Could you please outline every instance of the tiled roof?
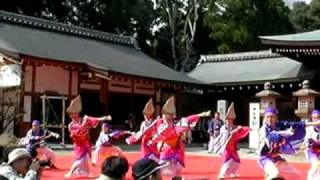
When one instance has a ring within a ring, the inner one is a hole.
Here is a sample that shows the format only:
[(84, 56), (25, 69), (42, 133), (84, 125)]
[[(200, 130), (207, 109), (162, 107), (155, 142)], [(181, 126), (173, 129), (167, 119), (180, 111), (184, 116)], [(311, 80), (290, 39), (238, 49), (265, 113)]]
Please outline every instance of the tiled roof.
[(296, 81), (313, 75), (311, 71), (307, 71), (301, 63), (286, 57), (284, 57), (269, 51), (258, 51), (254, 52), (249, 52), (229, 54), (211, 55), (203, 55), (200, 59), (197, 67), (187, 75), (193, 78), (208, 84), (217, 85), (217, 86), (222, 85), (251, 84), (255, 84), (257, 83), (262, 84), (266, 81), (279, 82)]
[(36, 18), (0, 11), (0, 52), (9, 52), (16, 55), (26, 55), (59, 61), (75, 63), (80, 63), (107, 71), (117, 72), (131, 75), (178, 82), (189, 83), (202, 84), (201, 82), (190, 77), (182, 73), (176, 71), (162, 64), (144, 53), (136, 46), (134, 38), (97, 31)]
[(28, 16), (12, 13), (4, 11), (0, 11), (0, 21), (12, 23), (20, 25), (28, 26), (33, 28), (37, 28), (61, 33), (66, 33), (72, 35), (76, 35), (81, 37), (92, 38), (98, 40), (99, 40), (127, 45), (135, 45), (135, 39), (129, 36), (122, 36), (105, 32), (83, 28), (78, 26), (74, 26), (61, 23), (47, 20)]

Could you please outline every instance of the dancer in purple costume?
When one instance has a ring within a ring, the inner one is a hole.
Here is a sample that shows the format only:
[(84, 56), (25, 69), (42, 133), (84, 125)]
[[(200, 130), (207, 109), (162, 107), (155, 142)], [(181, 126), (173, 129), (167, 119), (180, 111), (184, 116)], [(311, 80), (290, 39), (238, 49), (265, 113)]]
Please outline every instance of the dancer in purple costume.
[(282, 121), (278, 121), (277, 117), (278, 111), (272, 107), (267, 107), (264, 113), (264, 121), (262, 126), (260, 130), (260, 143), (259, 153), (260, 157), (258, 163), (265, 172), (265, 177), (267, 180), (280, 177), (287, 179), (297, 179), (301, 178), (299, 171), (289, 164), (287, 162), (280, 154), (295, 154), (299, 148), (305, 136), (306, 132), (305, 128), (311, 126), (316, 126), (320, 125), (320, 121), (314, 122), (302, 122)]
[(95, 166), (99, 158), (99, 156), (105, 159), (111, 156), (123, 156), (123, 153), (120, 147), (117, 146), (112, 144), (112, 141), (118, 139), (120, 139), (126, 135), (131, 133), (129, 131), (115, 130), (111, 130), (111, 126), (107, 123), (103, 123), (102, 126), (100, 134), (97, 140), (95, 145), (95, 149), (93, 153), (92, 160), (92, 165)]
[[(313, 127), (307, 127), (305, 141), (306, 147), (307, 145), (306, 153), (306, 157), (309, 162), (310, 162), (311, 166), (308, 172), (308, 175), (307, 180), (316, 180), (320, 179), (320, 126), (317, 126)], [(320, 111), (318, 110), (313, 110), (311, 114), (311, 118), (312, 122), (315, 122), (320, 121)]]

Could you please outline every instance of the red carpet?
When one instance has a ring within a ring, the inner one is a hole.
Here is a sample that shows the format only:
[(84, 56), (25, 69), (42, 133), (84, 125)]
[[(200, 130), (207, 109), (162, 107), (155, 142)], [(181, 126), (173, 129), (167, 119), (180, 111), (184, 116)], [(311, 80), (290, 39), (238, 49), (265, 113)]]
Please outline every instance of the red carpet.
[[(191, 180), (192, 179), (206, 178), (211, 180), (216, 179), (221, 164), (221, 160), (216, 157), (188, 155), (186, 157), (186, 167), (183, 172), (183, 177)], [(63, 175), (67, 172), (71, 165), (74, 158), (70, 155), (66, 156), (58, 156), (57, 159), (58, 164), (57, 165), (59, 169), (48, 170), (44, 170), (42, 176), (42, 180), (58, 180), (63, 179)], [(263, 179), (263, 173), (261, 169), (257, 166), (256, 160), (252, 160), (242, 159), (242, 163), (239, 171), (240, 179), (245, 180), (259, 180)], [(309, 164), (301, 163), (292, 163), (301, 173), (302, 177), (306, 177), (307, 171), (309, 167)], [(125, 154), (129, 161), (130, 165), (134, 162), (139, 158), (139, 153), (125, 153)], [(100, 160), (97, 167), (91, 167), (91, 174), (98, 176), (100, 169), (100, 165), (102, 160)], [(127, 179), (131, 179), (131, 169), (127, 174)], [(89, 179), (87, 178), (76, 178), (79, 179)]]

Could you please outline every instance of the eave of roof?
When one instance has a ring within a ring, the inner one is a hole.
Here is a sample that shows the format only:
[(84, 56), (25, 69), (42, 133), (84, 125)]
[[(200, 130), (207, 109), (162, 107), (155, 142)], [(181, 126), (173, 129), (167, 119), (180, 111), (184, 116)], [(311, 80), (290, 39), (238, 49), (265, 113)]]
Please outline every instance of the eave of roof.
[(313, 31), (307, 32), (292, 34), (281, 35), (271, 36), (261, 36), (259, 37), (261, 40), (263, 44), (272, 45), (276, 45), (295, 46), (320, 46), (320, 30), (317, 30)]

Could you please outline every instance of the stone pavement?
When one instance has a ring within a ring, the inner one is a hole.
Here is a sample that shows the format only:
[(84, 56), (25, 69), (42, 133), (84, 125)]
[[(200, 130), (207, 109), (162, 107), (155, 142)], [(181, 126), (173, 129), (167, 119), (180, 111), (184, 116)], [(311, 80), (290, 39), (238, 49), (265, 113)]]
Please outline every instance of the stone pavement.
[[(189, 154), (205, 156), (219, 156), (217, 155), (207, 153), (207, 151), (205, 147), (205, 144), (197, 143), (193, 143), (189, 145), (186, 145), (186, 153)], [(252, 159), (256, 159), (259, 157), (258, 156), (255, 152), (255, 150), (247, 148), (248, 147), (247, 143), (241, 143), (239, 146), (240, 150), (238, 151), (241, 158)], [(58, 153), (56, 154), (65, 154), (70, 153), (72, 149), (72, 145), (70, 144), (63, 145), (59, 144), (50, 144), (48, 145)], [(284, 155), (285, 158), (290, 162), (298, 162), (307, 163), (303, 150), (302, 150), (295, 155)], [(115, 145), (119, 146), (123, 151), (128, 152), (135, 152), (139, 151), (140, 148), (140, 144), (132, 145), (128, 145), (124, 143), (115, 143)]]

